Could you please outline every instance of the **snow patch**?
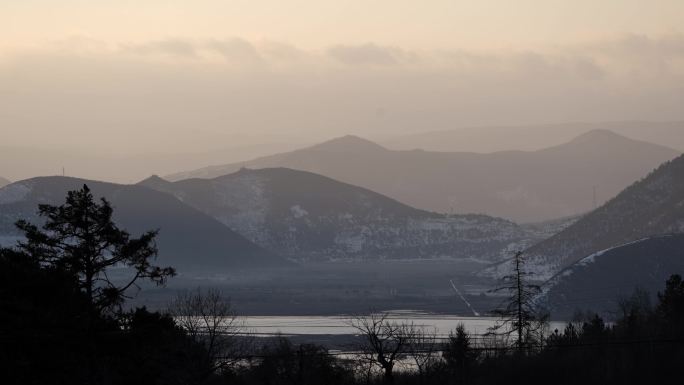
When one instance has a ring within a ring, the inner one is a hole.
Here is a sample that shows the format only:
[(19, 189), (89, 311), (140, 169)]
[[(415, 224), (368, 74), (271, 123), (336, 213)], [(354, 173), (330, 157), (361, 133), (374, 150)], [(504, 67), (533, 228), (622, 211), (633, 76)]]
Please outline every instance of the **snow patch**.
[(366, 240), (364, 234), (351, 234), (345, 233), (343, 234), (338, 234), (335, 239), (335, 243), (344, 247), (348, 252), (353, 253), (357, 253), (363, 250), (366, 244)]
[(585, 267), (596, 262), (596, 258), (600, 257), (609, 252), (623, 247), (639, 243), (651, 238), (644, 238), (617, 246), (605, 249), (592, 254), (580, 260), (549, 279), (542, 286), (542, 291), (535, 300), (540, 303), (542, 303), (552, 288), (559, 284), (562, 280), (574, 274), (577, 267)]
[(290, 211), (293, 215), (296, 218), (300, 218), (305, 216), (308, 215), (308, 212), (299, 205), (295, 205), (295, 206), (290, 207)]
[[(523, 270), (528, 274), (531, 281), (538, 282), (543, 282), (552, 278), (558, 270), (558, 265), (551, 263), (547, 263), (544, 259), (534, 256), (526, 258)], [(476, 275), (495, 279), (500, 279), (505, 276), (512, 274), (514, 265), (512, 259), (508, 260), (483, 270)]]
[(11, 247), (16, 246), (17, 242), (25, 240), (26, 239), (22, 236), (2, 235), (0, 235), (0, 247)]
[(582, 259), (575, 264), (575, 266), (586, 266), (595, 262), (596, 258), (601, 256), (611, 251), (627, 246), (631, 245), (636, 244), (649, 239), (650, 238), (643, 238), (638, 240), (602, 250), (588, 256)]
[[(216, 182), (214, 186), (214, 190), (219, 200), (219, 206), (229, 212), (214, 215), (218, 220), (252, 241), (262, 245), (268, 244), (268, 237), (263, 230), (270, 205), (265, 186), (267, 180), (261, 176), (247, 174), (233, 180)], [(240, 206), (233, 206), (233, 202), (240, 202)]]
[(32, 192), (30, 187), (20, 183), (15, 183), (10, 185), (6, 186), (0, 190), (0, 204), (9, 204), (19, 202), (25, 200), (27, 196)]

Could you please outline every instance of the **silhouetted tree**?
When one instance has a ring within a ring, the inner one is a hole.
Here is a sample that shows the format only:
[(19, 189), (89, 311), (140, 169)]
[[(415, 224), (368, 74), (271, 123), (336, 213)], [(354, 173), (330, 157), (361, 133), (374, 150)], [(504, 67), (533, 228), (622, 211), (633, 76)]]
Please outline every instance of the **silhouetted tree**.
[(263, 347), (260, 354), (263, 358), (258, 365), (248, 371), (249, 375), (255, 377), (258, 384), (281, 385), (317, 385), (321, 384), (334, 385), (347, 385), (355, 383), (353, 373), (339, 361), (329, 354), (325, 347), (309, 344), (293, 345), (287, 338), (279, 337), (274, 343)]
[(375, 365), (382, 369), (385, 383), (390, 384), (394, 382), (394, 375), (393, 371), (397, 361), (407, 353), (414, 329), (413, 325), (402, 324), (389, 320), (387, 313), (372, 313), (366, 317), (357, 317), (351, 321), (352, 326), (360, 332), (365, 340), (364, 349), (368, 355), (367, 357), (371, 364)]
[[(157, 255), (155, 240), (158, 231), (149, 231), (136, 238), (131, 237), (129, 233), (118, 228), (112, 220), (112, 207), (106, 199), (102, 198), (98, 204), (86, 184), (82, 189), (68, 192), (65, 204), (58, 206), (44, 204), (39, 206), (39, 214), (47, 219), (41, 228), (23, 220), (17, 221), (17, 227), (23, 231), (27, 241), (19, 243), (18, 249), (42, 264), (71, 274), (78, 278), (79, 288), (86, 294), (93, 312), (98, 313), (121, 304), (125, 297), (125, 292), (140, 279), (148, 279), (158, 284), (163, 284), (166, 278), (175, 274), (174, 269), (169, 267), (162, 268), (152, 265), (152, 261)], [(115, 266), (125, 266), (132, 269), (132, 276), (127, 282), (117, 285), (107, 276), (107, 269)]]
[(157, 312), (149, 312), (144, 306), (120, 315), (121, 332), (102, 335), (98, 337), (101, 344), (107, 344), (107, 355), (98, 360), (98, 366), (106, 365), (111, 367), (97, 383), (193, 385), (205, 383), (207, 378), (202, 369), (211, 365), (202, 346), (196, 344), (174, 320), (170, 315)]
[(571, 346), (578, 343), (581, 335), (581, 327), (578, 327), (575, 322), (570, 322), (565, 326), (562, 335), (557, 328), (554, 332), (548, 336), (546, 343), (547, 346), (557, 348), (562, 347), (566, 347)]
[(461, 323), (456, 327), (455, 332), (451, 332), (448, 340), (444, 347), (443, 356), (445, 362), (448, 369), (458, 384), (465, 383), (471, 370), (477, 359), (477, 352), (473, 348), (469, 334), (465, 331), (465, 325)]
[[(0, 248), (0, 374), (0, 382), (4, 384), (138, 384), (192, 384), (203, 378), (197, 368), (211, 367), (205, 347), (186, 335), (186, 331), (177, 325), (171, 316), (141, 309), (129, 312), (111, 311), (127, 297), (125, 291), (142, 278), (161, 284), (173, 273), (173, 269), (153, 266), (151, 260), (157, 255), (154, 240), (156, 232), (149, 232), (135, 239), (111, 222), (112, 209), (106, 199), (96, 203), (85, 185), (81, 190), (68, 193), (66, 204), (59, 206), (41, 205), (39, 209), (47, 222), (40, 228), (21, 220), (18, 225), (25, 233), (27, 239), (11, 249)], [(108, 268), (126, 266), (132, 273), (128, 280), (119, 285), (108, 278)]]
[(404, 324), (404, 332), (408, 338), (407, 351), (406, 355), (412, 359), (417, 370), (420, 382), (424, 382), (424, 377), (429, 374), (439, 361), (439, 353), (440, 344), (437, 339), (437, 328), (428, 329), (410, 324)]
[(620, 312), (620, 316), (615, 326), (616, 331), (621, 334), (623, 338), (631, 338), (636, 339), (646, 337), (652, 337), (653, 325), (649, 322), (653, 320), (653, 311), (649, 293), (642, 288), (636, 287), (631, 296), (618, 300), (618, 307)]
[[(657, 313), (663, 318), (667, 324), (681, 328), (684, 323), (684, 282), (680, 275), (673, 275), (667, 280), (664, 292), (658, 294), (659, 303), (656, 309)], [(678, 332), (684, 334), (682, 330)]]
[(169, 309), (169, 313), (175, 321), (197, 345), (201, 346), (206, 357), (202, 358), (202, 363), (209, 363), (208, 367), (202, 369), (202, 376), (206, 377), (236, 363), (245, 349), (243, 341), (237, 338), (243, 328), (243, 324), (233, 310), (230, 301), (224, 298), (218, 290), (213, 289), (203, 290), (199, 288), (194, 291), (181, 293), (172, 300)]
[[(83, 316), (88, 310), (88, 302), (84, 294), (78, 288), (77, 283), (73, 276), (50, 268), (41, 268), (40, 264), (23, 253), (10, 249), (0, 249), (0, 383), (7, 384), (80, 383), (86, 380), (82, 369), (84, 356), (87, 345), (82, 337), (86, 322)], [(104, 325), (102, 321), (99, 328), (114, 330), (116, 325)]]
[(515, 345), (519, 353), (540, 341), (548, 317), (540, 313), (533, 303), (534, 298), (540, 293), (540, 286), (529, 283), (527, 279), (531, 273), (524, 270), (523, 252), (517, 252), (513, 259), (513, 266), (511, 274), (504, 276), (501, 280), (501, 285), (492, 291), (497, 292), (504, 292), (508, 295), (500, 308), (491, 312), (501, 319), (500, 323), (489, 329), (489, 333), (493, 334), (516, 337)]
[(587, 320), (583, 323), (582, 328), (582, 338), (586, 341), (591, 343), (595, 343), (604, 341), (607, 337), (610, 329), (606, 326), (605, 322), (598, 314), (594, 314), (587, 317)]

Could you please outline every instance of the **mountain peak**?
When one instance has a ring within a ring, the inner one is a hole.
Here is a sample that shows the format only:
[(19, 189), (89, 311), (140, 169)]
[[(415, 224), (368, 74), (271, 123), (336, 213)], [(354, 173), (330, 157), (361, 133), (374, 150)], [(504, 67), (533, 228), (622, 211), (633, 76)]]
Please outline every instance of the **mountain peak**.
[(168, 181), (155, 174), (137, 183), (138, 185), (154, 187), (161, 186), (172, 183)]
[(582, 134), (574, 138), (570, 143), (579, 144), (589, 143), (606, 142), (612, 142), (618, 140), (631, 140), (626, 137), (607, 129), (593, 129)]
[(680, 152), (671, 148), (662, 145), (631, 138), (607, 129), (595, 129), (586, 132), (560, 147), (578, 147), (576, 146), (598, 149), (603, 149), (612, 148), (614, 152), (617, 149), (622, 149), (622, 151), (645, 151), (646, 148), (657, 149), (661, 152), (665, 153), (669, 153), (669, 160), (679, 155)]
[(378, 151), (378, 150), (382, 151), (386, 150), (385, 148), (372, 141), (353, 135), (348, 135), (336, 138), (313, 146), (309, 149), (330, 152), (347, 152)]

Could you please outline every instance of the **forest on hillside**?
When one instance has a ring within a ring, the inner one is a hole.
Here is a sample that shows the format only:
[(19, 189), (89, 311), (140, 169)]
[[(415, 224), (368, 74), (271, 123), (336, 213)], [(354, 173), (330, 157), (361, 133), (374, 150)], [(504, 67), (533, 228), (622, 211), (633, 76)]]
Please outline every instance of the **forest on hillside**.
[[(112, 222), (113, 209), (106, 199), (96, 201), (87, 186), (69, 193), (63, 206), (40, 205), (39, 210), (45, 221), (40, 227), (23, 220), (16, 223), (26, 238), (15, 247), (0, 249), (0, 363), (5, 384), (390, 384), (591, 383), (608, 384), (674, 382), (682, 375), (677, 365), (684, 359), (684, 281), (676, 274), (665, 283), (656, 303), (651, 305), (648, 294), (639, 290), (619, 304), (620, 313), (614, 322), (607, 322), (596, 314), (580, 314), (562, 330), (548, 330), (548, 319), (533, 301), (540, 288), (527, 280), (522, 252), (516, 255), (513, 272), (502, 279), (498, 290), (505, 292), (506, 304), (492, 312), (501, 322), (483, 335), (471, 335), (460, 325), (444, 340), (417, 325), (396, 322), (377, 312), (351, 320), (359, 338), (353, 350), (341, 353), (313, 344), (297, 344), (282, 336), (259, 342), (239, 335), (240, 323), (228, 300), (213, 290), (199, 290), (178, 295), (163, 312), (125, 306), (131, 292), (142, 280), (162, 285), (176, 274), (173, 267), (156, 266), (155, 230), (135, 238)], [(126, 284), (110, 280), (106, 272), (114, 266), (126, 266), (132, 275)]]

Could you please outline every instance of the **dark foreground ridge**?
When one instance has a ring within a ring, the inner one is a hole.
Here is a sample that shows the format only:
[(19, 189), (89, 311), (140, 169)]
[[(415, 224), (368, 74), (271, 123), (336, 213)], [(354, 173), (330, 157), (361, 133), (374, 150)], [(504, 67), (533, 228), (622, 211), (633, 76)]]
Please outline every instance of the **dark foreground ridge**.
[(160, 252), (160, 260), (167, 264), (175, 266), (180, 273), (197, 271), (212, 272), (221, 272), (230, 269), (282, 267), (292, 265), (276, 254), (268, 251), (254, 244), (211, 217), (181, 202), (170, 195), (140, 186), (106, 183), (67, 177), (56, 176), (35, 178), (14, 183), (0, 190), (0, 234), (5, 235), (18, 235), (12, 223), (18, 219), (41, 220), (35, 216), (38, 203), (59, 204), (68, 191), (77, 189), (87, 183), (95, 197), (107, 197), (115, 208), (114, 219), (132, 233), (137, 234), (150, 229), (159, 229), (158, 245)]

